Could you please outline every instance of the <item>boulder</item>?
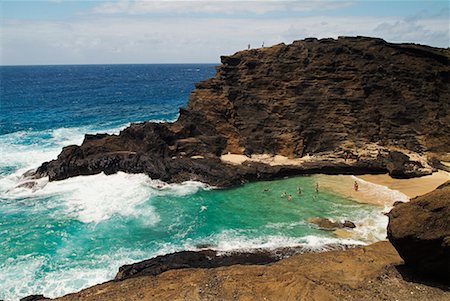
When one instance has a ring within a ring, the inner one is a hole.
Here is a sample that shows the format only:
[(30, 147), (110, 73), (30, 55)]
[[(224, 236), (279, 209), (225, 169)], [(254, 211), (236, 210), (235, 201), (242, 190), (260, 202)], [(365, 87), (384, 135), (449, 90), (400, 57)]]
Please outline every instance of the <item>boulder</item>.
[(356, 226), (353, 222), (346, 220), (342, 222), (337, 221), (335, 222), (327, 218), (319, 217), (313, 217), (308, 219), (308, 222), (315, 224), (321, 229), (326, 230), (334, 230), (344, 228), (344, 227), (349, 228), (355, 228)]
[(394, 246), (407, 265), (418, 272), (437, 277), (448, 281), (450, 277), (450, 180), (430, 193), (417, 197), (406, 203), (397, 203), (392, 210), (388, 213), (389, 221), (387, 231), (388, 239)]

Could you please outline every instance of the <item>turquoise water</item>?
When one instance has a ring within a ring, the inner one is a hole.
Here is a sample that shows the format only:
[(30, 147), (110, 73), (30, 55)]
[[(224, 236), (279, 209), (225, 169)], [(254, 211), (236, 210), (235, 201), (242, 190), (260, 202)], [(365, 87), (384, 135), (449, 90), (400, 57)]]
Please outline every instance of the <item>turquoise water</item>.
[[(179, 106), (184, 105), (195, 82), (212, 75), (214, 70), (212, 65), (146, 65), (100, 66), (49, 66), (0, 68), (2, 80), (1, 90), (0, 175), (0, 300), (16, 300), (30, 294), (44, 294), (50, 297), (60, 296), (113, 278), (121, 265), (180, 250), (194, 250), (207, 247), (222, 251), (302, 245), (318, 251), (326, 244), (336, 242), (361, 244), (384, 238), (386, 219), (381, 213), (383, 208), (359, 204), (326, 190), (316, 193), (314, 187), (318, 177), (298, 177), (274, 181), (251, 183), (233, 189), (219, 190), (195, 181), (168, 185), (141, 175), (118, 174), (107, 176), (103, 174), (73, 178), (56, 182), (49, 182), (44, 177), (35, 188), (19, 187), (25, 180), (22, 176), (24, 172), (56, 157), (63, 146), (81, 143), (85, 133), (107, 132), (117, 133), (130, 122), (152, 119), (169, 120), (176, 118)], [(308, 223), (307, 219), (315, 216), (354, 220), (358, 226), (352, 233), (352, 239), (341, 239), (331, 232), (323, 231)], [(282, 197), (283, 191), (293, 195), (293, 200)], [(302, 195), (296, 193), (297, 185), (302, 187)]]
[[(129, 175), (121, 173), (112, 176), (99, 175), (74, 178), (59, 182), (41, 183), (42, 188), (33, 192), (28, 189), (17, 189), (6, 194), (12, 198), (2, 200), (0, 226), (1, 241), (0, 270), (7, 281), (0, 283), (1, 298), (8, 300), (34, 293), (43, 293), (49, 296), (57, 296), (113, 278), (120, 265), (180, 250), (194, 250), (206, 247), (224, 251), (240, 249), (269, 248), (304, 245), (313, 249), (319, 249), (328, 243), (366, 243), (366, 233), (375, 233), (382, 240), (384, 232), (377, 222), (381, 208), (356, 203), (326, 191), (315, 192), (316, 177), (299, 177), (267, 182), (250, 183), (237, 188), (221, 190), (213, 189), (199, 182), (189, 182), (169, 185), (151, 180), (144, 175)], [(352, 220), (359, 222), (371, 217), (375, 223), (359, 227), (355, 239), (339, 239), (331, 232), (323, 231), (308, 223), (307, 218), (316, 216)], [(281, 196), (283, 192), (293, 194), (292, 202)], [(302, 188), (302, 195), (296, 194), (296, 188), (299, 184)]]

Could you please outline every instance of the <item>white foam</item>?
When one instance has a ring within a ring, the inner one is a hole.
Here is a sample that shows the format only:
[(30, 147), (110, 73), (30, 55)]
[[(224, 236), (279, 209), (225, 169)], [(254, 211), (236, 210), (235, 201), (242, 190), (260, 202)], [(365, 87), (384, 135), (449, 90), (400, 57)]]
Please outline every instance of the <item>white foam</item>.
[(101, 174), (85, 176), (79, 176), (59, 181), (48, 182), (48, 177), (35, 180), (36, 184), (33, 188), (20, 187), (21, 182), (18, 176), (11, 181), (11, 177), (0, 180), (4, 185), (7, 180), (11, 182), (4, 186), (13, 186), (3, 194), (6, 199), (28, 198), (59, 195), (55, 200), (62, 203), (66, 209), (64, 213), (85, 223), (96, 223), (110, 218), (115, 215), (140, 217), (149, 226), (159, 221), (159, 217), (149, 202), (152, 196), (162, 195), (173, 196), (182, 196), (193, 194), (202, 189), (211, 189), (211, 187), (203, 183), (194, 181), (187, 181), (182, 183), (170, 184), (157, 180), (153, 180), (144, 174), (130, 174), (119, 172), (112, 175)]
[(409, 202), (409, 197), (398, 190), (394, 190), (382, 185), (377, 184), (366, 181), (355, 176), (352, 176), (353, 179), (359, 183), (360, 187), (364, 189), (366, 193), (381, 200), (385, 200), (390, 205), (397, 201), (405, 202)]
[(388, 207), (386, 206), (384, 210), (379, 209), (375, 210), (371, 213), (369, 213), (366, 211), (359, 211), (353, 212), (351, 220), (356, 223), (356, 228), (351, 230), (354, 234), (354, 236), (368, 243), (373, 243), (377, 241), (384, 240), (386, 239), (386, 231), (388, 222), (388, 218), (383, 214), (387, 211)]
[(293, 229), (293, 228), (307, 224), (307, 222), (305, 221), (297, 221), (299, 222), (285, 223), (269, 223), (265, 226), (266, 228), (279, 229)]
[(154, 213), (151, 206), (146, 206), (145, 210), (140, 210), (137, 206), (148, 200), (152, 194), (152, 190), (147, 187), (146, 182), (149, 178), (143, 174), (128, 174), (121, 172), (113, 175), (98, 174), (96, 175), (74, 177), (61, 181), (50, 182), (41, 189), (31, 193), (36, 196), (60, 194), (63, 197), (59, 198), (64, 202), (66, 209), (65, 214), (73, 217), (85, 223), (94, 222), (99, 222), (110, 218), (115, 215), (145, 217), (149, 224), (153, 224), (159, 221), (159, 217)]
[(291, 247), (297, 247), (301, 246), (307, 250), (314, 251), (322, 251), (327, 250), (327, 246), (332, 244), (355, 245), (364, 245), (364, 242), (356, 239), (345, 239), (322, 236), (309, 235), (300, 237), (294, 237), (282, 235), (265, 235), (253, 237), (249, 231), (239, 230), (225, 230), (220, 233), (199, 241), (186, 241), (184, 248), (190, 250), (195, 250), (197, 245), (202, 244), (208, 245), (212, 249), (221, 252), (244, 251), (250, 252), (256, 249), (262, 249), (273, 250), (278, 248)]
[(201, 182), (197, 181), (186, 181), (182, 183), (177, 183), (169, 184), (165, 182), (159, 180), (155, 180), (148, 178), (146, 182), (148, 186), (155, 190), (155, 194), (162, 196), (167, 195), (183, 196), (193, 194), (200, 190), (206, 190), (213, 189), (213, 187)]
[(1, 154), (0, 167), (5, 166), (13, 166), (33, 168), (38, 166), (45, 161), (55, 159), (61, 151), (62, 147), (70, 145), (80, 145), (82, 142), (86, 133), (96, 133), (98, 132), (112, 134), (117, 134), (131, 124), (129, 122), (118, 127), (106, 128), (99, 128), (92, 126), (85, 126), (69, 128), (65, 127), (40, 131), (21, 131), (0, 135), (0, 146)]
[(145, 259), (149, 255), (142, 251), (125, 249), (120, 249), (109, 254), (95, 256), (89, 261), (93, 264), (86, 264), (86, 261), (82, 267), (63, 266), (57, 270), (51, 270), (44, 273), (42, 269), (50, 263), (54, 259), (41, 256), (31, 256), (33, 255), (20, 256), (15, 259), (11, 258), (0, 264), (0, 270), (7, 281), (0, 281), (0, 299), (15, 301), (26, 296), (34, 294), (43, 294), (47, 297), (54, 298), (86, 288), (113, 279), (119, 267), (125, 264)]

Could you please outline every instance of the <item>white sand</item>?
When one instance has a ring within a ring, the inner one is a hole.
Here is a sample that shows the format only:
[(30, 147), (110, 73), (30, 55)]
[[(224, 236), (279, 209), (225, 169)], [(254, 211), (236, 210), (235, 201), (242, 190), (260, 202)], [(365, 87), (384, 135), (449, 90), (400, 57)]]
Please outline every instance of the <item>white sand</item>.
[(272, 166), (281, 165), (299, 165), (305, 162), (310, 161), (315, 159), (311, 156), (305, 156), (301, 158), (290, 159), (287, 157), (279, 155), (274, 156), (266, 154), (257, 155), (253, 155), (250, 157), (244, 155), (236, 154), (226, 154), (221, 156), (221, 160), (227, 163), (239, 165), (246, 161), (264, 163)]

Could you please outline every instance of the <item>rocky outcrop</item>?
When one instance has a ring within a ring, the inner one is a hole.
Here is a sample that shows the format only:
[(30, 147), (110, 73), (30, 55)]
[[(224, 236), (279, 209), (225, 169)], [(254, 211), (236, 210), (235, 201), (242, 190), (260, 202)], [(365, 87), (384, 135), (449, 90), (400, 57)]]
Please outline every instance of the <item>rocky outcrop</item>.
[[(119, 281), (135, 277), (150, 275), (155, 276), (170, 270), (188, 268), (212, 268), (236, 265), (263, 265), (278, 261), (283, 258), (310, 250), (299, 247), (291, 247), (289, 248), (280, 248), (271, 250), (265, 249), (255, 250), (251, 252), (238, 251), (225, 253), (220, 253), (214, 250), (186, 251), (182, 251), (170, 254), (160, 256), (132, 264), (121, 266), (114, 280)], [(324, 249), (330, 250), (337, 249), (346, 249), (348, 246), (337, 244), (324, 246)]]
[(356, 228), (356, 225), (352, 222), (347, 220), (343, 221), (345, 222), (333, 221), (327, 218), (319, 217), (313, 217), (308, 219), (308, 222), (317, 225), (320, 229), (327, 230), (333, 230), (345, 228)]
[[(360, 37), (343, 37), (336, 39), (307, 39), (287, 45), (281, 44), (268, 48), (248, 50), (221, 58), (222, 62), (213, 78), (198, 83), (191, 95), (187, 107), (180, 110), (178, 121), (171, 123), (156, 123), (146, 122), (132, 125), (116, 135), (86, 135), (81, 146), (65, 147), (56, 160), (44, 163), (36, 172), (36, 176), (49, 176), (50, 180), (58, 180), (73, 176), (103, 172), (109, 174), (121, 171), (132, 173), (146, 173), (151, 177), (170, 182), (197, 180), (219, 186), (228, 186), (249, 180), (313, 172), (346, 173), (389, 172), (393, 177), (407, 178), (431, 173), (433, 168), (426, 159), (432, 157), (435, 163), (449, 159), (450, 145), (450, 89), (448, 84), (450, 71), (448, 50), (410, 44), (392, 44), (380, 39)], [(257, 154), (283, 155), (289, 158), (299, 158), (309, 155), (318, 159), (294, 166), (290, 165), (273, 167), (263, 164), (250, 163), (239, 166), (229, 166), (220, 160), (219, 155), (230, 153), (250, 155)]]
[(366, 300), (370, 301), (389, 300), (448, 300), (449, 295), (448, 291), (420, 283), (405, 281), (404, 275), (400, 274), (396, 267), (402, 260), (389, 242), (379, 242), (370, 246), (353, 248), (343, 251), (334, 251), (317, 254), (309, 253), (296, 255), (268, 265), (237, 265), (207, 269), (180, 269), (167, 271), (156, 276), (148, 275), (126, 279), (122, 281), (109, 281), (57, 299), (63, 301), (100, 301), (123, 300), (133, 301), (150, 300), (295, 300), (321, 301), (342, 300), (355, 301)]
[(407, 265), (422, 273), (443, 278), (446, 282), (450, 281), (450, 182), (447, 182), (428, 194), (414, 198), (409, 203), (397, 203), (388, 215), (389, 217), (389, 222), (387, 230), (389, 240), (394, 246)]

